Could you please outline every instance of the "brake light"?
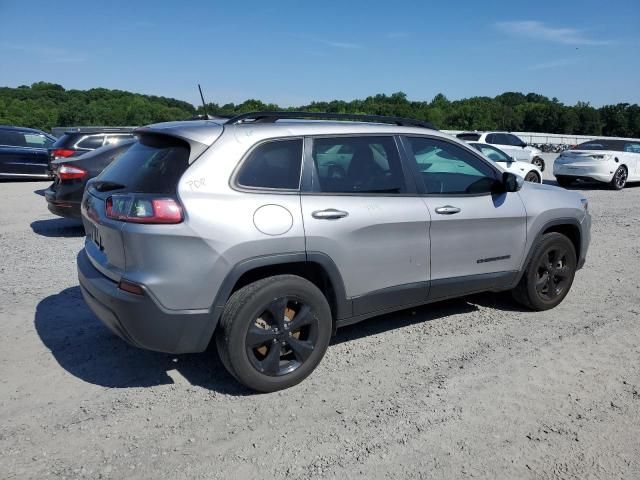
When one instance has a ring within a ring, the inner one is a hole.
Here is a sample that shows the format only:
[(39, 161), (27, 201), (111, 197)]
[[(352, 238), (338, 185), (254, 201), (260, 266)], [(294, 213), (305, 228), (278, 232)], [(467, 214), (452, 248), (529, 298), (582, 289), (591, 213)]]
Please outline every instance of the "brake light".
[(66, 164), (62, 164), (55, 172), (55, 173), (61, 181), (67, 180), (80, 179), (87, 175), (87, 171), (77, 167), (71, 166)]
[(55, 159), (60, 158), (67, 158), (71, 156), (75, 153), (75, 150), (69, 149), (56, 149), (52, 150), (51, 154)]
[(151, 198), (147, 196), (119, 195), (114, 195), (106, 199), (106, 216), (111, 219), (134, 223), (155, 224), (174, 224), (181, 223), (183, 219), (182, 208), (174, 198)]

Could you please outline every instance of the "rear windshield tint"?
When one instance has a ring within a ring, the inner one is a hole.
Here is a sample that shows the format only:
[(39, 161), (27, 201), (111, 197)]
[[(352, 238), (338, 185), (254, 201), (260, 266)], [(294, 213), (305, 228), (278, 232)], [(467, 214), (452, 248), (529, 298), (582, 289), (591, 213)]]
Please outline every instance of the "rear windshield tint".
[(458, 138), (465, 141), (476, 141), (480, 138), (480, 134), (470, 133), (461, 133), (463, 134), (458, 134), (457, 137)]
[(97, 181), (108, 182), (123, 185), (126, 191), (133, 192), (172, 194), (176, 192), (178, 183), (182, 175), (187, 168), (190, 150), (185, 142), (170, 137), (154, 135), (144, 135), (121, 156), (108, 167), (97, 177)]
[(624, 141), (614, 140), (600, 139), (602, 140), (595, 140), (589, 141), (578, 145), (573, 149), (578, 150), (600, 150), (619, 151), (623, 151), (624, 147)]

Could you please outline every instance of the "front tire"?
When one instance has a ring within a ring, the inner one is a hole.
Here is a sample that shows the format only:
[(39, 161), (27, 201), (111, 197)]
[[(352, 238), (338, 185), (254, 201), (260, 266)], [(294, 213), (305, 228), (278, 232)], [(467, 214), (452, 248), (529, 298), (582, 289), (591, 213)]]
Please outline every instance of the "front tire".
[(279, 275), (259, 280), (244, 287), (234, 293), (227, 302), (216, 335), (216, 342), (223, 365), (239, 382), (251, 389), (262, 392), (271, 392), (291, 387), (305, 379), (319, 364), (328, 347), (332, 331), (331, 311), (325, 296), (314, 284), (303, 278), (292, 275)]
[(555, 307), (565, 298), (569, 291), (573, 282), (577, 265), (576, 253), (573, 243), (565, 236), (556, 232), (551, 232), (544, 235), (535, 246), (529, 262), (517, 287), (512, 291), (514, 299), (525, 307), (538, 311), (547, 310)]
[(616, 171), (610, 183), (611, 188), (615, 190), (621, 190), (625, 187), (627, 182), (628, 174), (626, 167), (620, 166)]
[(541, 183), (541, 179), (538, 173), (537, 172), (532, 170), (525, 175), (524, 180), (529, 182), (536, 183)]

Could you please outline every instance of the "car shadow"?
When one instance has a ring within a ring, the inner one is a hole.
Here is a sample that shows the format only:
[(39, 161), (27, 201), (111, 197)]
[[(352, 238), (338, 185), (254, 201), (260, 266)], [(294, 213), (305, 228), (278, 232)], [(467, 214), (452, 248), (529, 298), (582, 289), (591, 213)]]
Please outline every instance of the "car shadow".
[(34, 233), (47, 237), (61, 237), (65, 238), (74, 237), (81, 237), (85, 236), (84, 226), (80, 220), (63, 218), (54, 218), (56, 219), (41, 220), (33, 221), (30, 225)]
[(466, 297), (442, 301), (371, 318), (359, 323), (339, 328), (331, 344), (338, 344), (365, 337), (374, 335), (420, 323), (439, 320), (453, 315), (470, 313), (479, 310), (478, 306), (492, 308), (496, 310), (514, 312), (524, 312), (528, 311), (511, 299), (510, 295), (502, 292), (497, 293), (487, 292)]
[(246, 395), (251, 393), (228, 374), (222, 365), (214, 348), (200, 354), (175, 355), (153, 352), (131, 346), (108, 330), (94, 315), (85, 304), (79, 285), (45, 298), (37, 305), (34, 322), (36, 330), (40, 338), (62, 368), (85, 382), (111, 388), (148, 387), (174, 383), (174, 372), (178, 373), (192, 385), (231, 395)]
[[(40, 338), (62, 368), (85, 382), (110, 388), (149, 387), (175, 383), (173, 372), (177, 372), (192, 385), (234, 396), (252, 395), (252, 391), (239, 384), (224, 368), (213, 346), (203, 353), (175, 355), (149, 351), (131, 346), (108, 330), (86, 306), (79, 287), (75, 286), (45, 298), (37, 305), (34, 322), (36, 330)], [(524, 311), (504, 294), (484, 293), (465, 298), (439, 302), (369, 319), (360, 323), (340, 328), (330, 344), (334, 345), (420, 323), (439, 320), (453, 315), (469, 313), (478, 310), (478, 305), (509, 311)]]
[[(594, 181), (575, 181), (571, 185), (563, 187), (567, 190), (590, 191), (613, 191), (612, 187), (606, 183)], [(628, 182), (624, 188), (631, 188), (640, 186), (640, 182)], [(544, 180), (544, 184), (559, 186), (556, 180)]]
[(34, 194), (44, 197), (46, 189), (36, 189), (38, 190), (34, 190)]

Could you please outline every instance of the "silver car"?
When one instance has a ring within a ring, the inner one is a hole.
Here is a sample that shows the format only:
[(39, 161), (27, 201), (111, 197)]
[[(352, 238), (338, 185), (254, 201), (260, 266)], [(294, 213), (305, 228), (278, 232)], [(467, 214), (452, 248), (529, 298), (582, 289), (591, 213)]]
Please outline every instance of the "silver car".
[(111, 330), (133, 345), (162, 352), (180, 353), (204, 351), (214, 337), (225, 368), (244, 385), (259, 391), (273, 391), (293, 386), (309, 375), (320, 362), (337, 328), (388, 312), (483, 291), (512, 291), (517, 301), (536, 311), (556, 307), (569, 292), (576, 270), (583, 266), (590, 238), (590, 218), (586, 199), (576, 192), (530, 182), (498, 168), (471, 147), (418, 121), (386, 117), (271, 112), (246, 114), (224, 121), (188, 121), (153, 125), (136, 130), (138, 142), (87, 186), (81, 207), (87, 238), (77, 261), (81, 289), (88, 305)]

